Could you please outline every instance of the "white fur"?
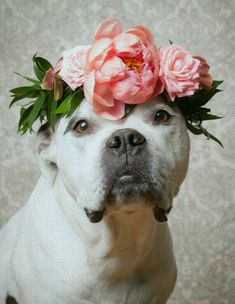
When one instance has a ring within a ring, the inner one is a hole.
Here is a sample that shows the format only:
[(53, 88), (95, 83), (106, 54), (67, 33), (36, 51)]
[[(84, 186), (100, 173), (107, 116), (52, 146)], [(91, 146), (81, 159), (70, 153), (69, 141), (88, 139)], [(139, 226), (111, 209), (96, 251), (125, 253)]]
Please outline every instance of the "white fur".
[[(145, 136), (152, 159), (151, 171), (157, 183), (162, 171), (167, 178), (163, 191), (166, 198), (161, 204), (165, 208), (169, 207), (186, 174), (188, 162), (189, 142), (184, 120), (176, 107), (170, 108), (161, 98), (156, 98), (143, 105), (139, 105), (127, 118), (120, 121), (110, 121), (99, 118), (92, 111), (88, 103), (83, 101), (75, 116), (88, 119), (92, 126), (88, 134), (77, 135), (74, 131), (64, 133), (70, 118), (62, 118), (59, 122), (55, 133), (49, 138), (39, 134), (39, 157), (42, 174), (28, 202), (3, 228), (0, 233), (0, 303), (5, 303), (6, 294), (13, 295), (19, 304), (86, 304), (90, 303), (111, 304), (123, 303), (132, 304), (164, 304), (175, 286), (176, 270), (171, 238), (167, 222), (161, 223), (156, 221), (151, 207), (139, 202), (129, 205), (124, 204), (119, 208), (108, 207), (104, 217), (99, 223), (90, 223), (83, 209), (98, 210), (105, 193), (104, 176), (101, 160), (107, 139), (114, 131), (123, 128), (133, 128)], [(154, 112), (162, 107), (174, 115), (170, 124), (153, 125)]]

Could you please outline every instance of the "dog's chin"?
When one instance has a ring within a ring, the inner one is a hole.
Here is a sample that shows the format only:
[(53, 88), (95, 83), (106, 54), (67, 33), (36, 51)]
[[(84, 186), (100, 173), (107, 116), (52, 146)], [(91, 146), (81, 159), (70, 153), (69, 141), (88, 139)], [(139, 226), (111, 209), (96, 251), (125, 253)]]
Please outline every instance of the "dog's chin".
[(106, 203), (109, 205), (116, 205), (121, 206), (129, 204), (138, 203), (149, 205), (153, 205), (159, 200), (160, 196), (159, 192), (151, 181), (150, 179), (134, 175), (128, 173), (116, 178), (112, 185), (108, 190), (106, 197)]

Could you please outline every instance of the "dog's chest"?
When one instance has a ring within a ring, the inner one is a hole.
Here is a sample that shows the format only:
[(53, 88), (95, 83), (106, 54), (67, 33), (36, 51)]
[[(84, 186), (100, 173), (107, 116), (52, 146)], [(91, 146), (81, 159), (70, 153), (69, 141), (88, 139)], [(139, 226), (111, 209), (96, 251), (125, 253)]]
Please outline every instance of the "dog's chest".
[(95, 304), (120, 304), (124, 303), (131, 304), (143, 304), (150, 303), (154, 297), (155, 290), (153, 289), (153, 283), (151, 287), (149, 284), (138, 284), (134, 281), (124, 281), (119, 284), (110, 285), (103, 282), (98, 282), (94, 285), (89, 288), (83, 289), (79, 296), (79, 301), (75, 300), (74, 302), (70, 301), (68, 303), (81, 304), (86, 304), (90, 303)]
[(143, 267), (144, 262), (147, 258), (150, 264), (152, 257), (156, 254), (155, 247), (156, 226), (152, 214), (144, 210), (138, 211), (122, 212), (114, 215), (105, 220), (106, 222), (106, 227), (96, 244), (87, 244), (86, 259), (87, 257), (87, 267), (102, 278), (112, 281), (116, 281), (128, 278), (139, 269)]
[[(94, 237), (90, 239), (85, 234), (80, 238), (73, 236), (72, 230), (51, 229), (49, 235), (47, 227), (39, 229), (41, 241), (35, 239), (33, 230), (26, 227), (22, 237), (27, 235), (27, 241), (19, 240), (19, 248), (15, 255), (14, 263), (17, 267), (17, 278), (24, 283), (23, 291), (31, 290), (30, 302), (43, 304), (47, 303), (62, 304), (66, 303), (75, 304), (116, 304), (120, 303), (135, 304), (151, 303), (151, 299), (162, 293), (161, 281), (167, 286), (172, 279), (172, 271), (173, 267), (170, 244), (168, 240), (168, 230), (165, 224), (157, 224), (150, 212), (141, 211), (134, 214), (128, 213), (105, 219), (91, 231)], [(17, 298), (17, 294), (9, 288), (9, 292)], [(36, 248), (34, 246), (39, 243), (44, 245)], [(46, 253), (40, 251), (41, 248), (46, 249)], [(21, 303), (29, 303), (24, 298)], [(24, 260), (22, 264), (22, 256), (25, 256)], [(68, 232), (62, 235), (62, 231)]]
[(136, 304), (149, 303), (155, 292), (155, 288), (157, 260), (155, 229), (155, 222), (144, 212), (135, 214), (129, 213), (121, 214), (110, 219), (107, 223), (110, 232), (109, 237), (105, 237), (95, 244), (91, 245), (87, 245), (86, 258), (86, 264), (83, 265), (82, 283), (79, 287), (79, 298), (83, 299), (84, 303), (100, 303), (104, 304), (109, 303), (134, 303)]

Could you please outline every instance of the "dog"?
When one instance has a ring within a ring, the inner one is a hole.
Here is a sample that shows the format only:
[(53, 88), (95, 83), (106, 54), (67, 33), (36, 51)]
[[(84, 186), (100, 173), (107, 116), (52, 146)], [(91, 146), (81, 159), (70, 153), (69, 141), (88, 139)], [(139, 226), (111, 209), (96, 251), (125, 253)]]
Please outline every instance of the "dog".
[(176, 104), (167, 102), (162, 96), (156, 96), (145, 103), (137, 106), (123, 120), (113, 121), (104, 119), (96, 115), (87, 101), (83, 100), (72, 117), (62, 117), (58, 120), (55, 132), (45, 126), (40, 129), (37, 136), (37, 147), (41, 176), (26, 205), (10, 219), (0, 232), (0, 303), (36, 304), (115, 304), (119, 303), (134, 304), (164, 304), (174, 289), (177, 273), (170, 232), (166, 219), (174, 198), (177, 194), (187, 172), (190, 146), (185, 120)]

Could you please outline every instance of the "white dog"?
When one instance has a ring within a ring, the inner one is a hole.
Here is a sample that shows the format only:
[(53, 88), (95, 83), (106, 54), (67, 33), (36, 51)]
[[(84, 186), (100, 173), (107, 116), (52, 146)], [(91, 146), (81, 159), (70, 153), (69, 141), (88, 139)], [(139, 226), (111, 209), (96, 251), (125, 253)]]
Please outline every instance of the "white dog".
[(119, 121), (111, 121), (100, 118), (93, 112), (88, 102), (83, 101), (73, 117), (61, 118), (54, 133), (48, 129), (41, 130), (38, 135), (39, 140), (38, 149), (42, 174), (28, 202), (2, 229), (0, 235), (0, 303), (39, 304), (86, 304), (90, 303), (109, 304), (123, 303), (132, 304), (161, 304), (166, 302), (174, 287), (176, 278), (176, 268), (171, 238), (166, 219), (166, 214), (170, 209), (173, 199), (186, 175), (189, 151), (189, 140), (184, 119), (175, 104), (165, 102), (162, 97), (156, 97), (148, 102), (137, 106), (131, 114)]

